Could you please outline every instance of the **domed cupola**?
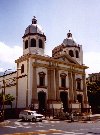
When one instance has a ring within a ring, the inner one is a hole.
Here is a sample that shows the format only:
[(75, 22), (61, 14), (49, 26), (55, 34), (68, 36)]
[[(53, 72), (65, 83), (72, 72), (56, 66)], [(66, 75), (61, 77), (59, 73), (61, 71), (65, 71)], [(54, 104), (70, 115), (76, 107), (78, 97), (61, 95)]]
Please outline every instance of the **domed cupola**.
[(60, 45), (56, 47), (52, 50), (52, 56), (55, 58), (59, 57), (60, 55), (63, 56), (61, 55), (66, 55), (66, 54), (70, 56), (72, 59), (76, 60), (79, 64), (83, 64), (83, 56), (82, 45), (77, 44), (74, 40), (72, 36), (72, 34), (69, 29), (69, 32), (67, 34), (67, 38), (62, 41), (64, 42)]
[(69, 29), (69, 32), (67, 34), (67, 38), (63, 40), (63, 44), (66, 46), (77, 46), (77, 44), (73, 39), (72, 34)]
[(35, 54), (44, 55), (44, 51), (45, 47), (46, 36), (44, 34), (43, 30), (41, 26), (37, 24), (37, 20), (35, 16), (34, 16), (32, 20), (32, 24), (27, 27), (24, 34), (23, 39), (23, 55), (26, 54), (30, 53), (31, 54)]

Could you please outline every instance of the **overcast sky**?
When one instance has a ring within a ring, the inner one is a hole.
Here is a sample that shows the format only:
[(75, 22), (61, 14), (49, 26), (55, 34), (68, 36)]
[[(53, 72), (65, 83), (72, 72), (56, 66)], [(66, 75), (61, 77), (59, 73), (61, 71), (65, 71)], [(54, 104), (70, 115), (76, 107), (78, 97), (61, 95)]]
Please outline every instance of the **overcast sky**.
[(84, 56), (84, 64), (88, 66), (90, 68), (85, 72), (89, 73), (100, 72), (100, 18), (100, 0), (0, 0), (0, 71), (3, 71), (9, 68), (16, 69), (16, 67), (15, 62), (14, 64), (15, 59), (19, 58), (23, 53), (22, 46), (23, 48), (23, 42), (22, 37), (26, 28), (30, 23), (31, 25), (31, 20), (35, 15), (38, 21), (38, 22), (42, 27), (47, 38), (46, 45), (45, 53), (51, 55), (52, 49), (56, 46), (62, 43), (64, 39), (65, 39), (68, 32), (70, 30), (73, 35), (73, 37), (78, 44), (82, 44), (83, 48)]

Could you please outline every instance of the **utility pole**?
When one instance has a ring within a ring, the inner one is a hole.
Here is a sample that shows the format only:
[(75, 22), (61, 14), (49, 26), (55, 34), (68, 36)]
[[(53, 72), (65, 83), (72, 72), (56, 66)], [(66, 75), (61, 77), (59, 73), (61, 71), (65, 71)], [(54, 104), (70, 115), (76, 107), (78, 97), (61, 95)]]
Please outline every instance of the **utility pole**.
[(11, 69), (7, 69), (7, 71), (6, 69), (3, 75), (3, 88), (4, 88), (2, 92), (3, 94), (3, 120), (4, 122), (4, 118), (5, 108), (5, 90), (6, 84), (5, 79), (5, 75), (8, 70), (12, 70)]

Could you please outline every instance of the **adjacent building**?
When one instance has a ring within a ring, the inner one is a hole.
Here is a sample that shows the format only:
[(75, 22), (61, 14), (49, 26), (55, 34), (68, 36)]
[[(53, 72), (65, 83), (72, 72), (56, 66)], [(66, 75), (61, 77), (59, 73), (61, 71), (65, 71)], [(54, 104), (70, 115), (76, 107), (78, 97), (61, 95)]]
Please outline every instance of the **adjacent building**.
[(89, 74), (88, 79), (87, 77), (87, 81), (91, 82), (100, 81), (100, 71), (99, 73), (95, 73)]

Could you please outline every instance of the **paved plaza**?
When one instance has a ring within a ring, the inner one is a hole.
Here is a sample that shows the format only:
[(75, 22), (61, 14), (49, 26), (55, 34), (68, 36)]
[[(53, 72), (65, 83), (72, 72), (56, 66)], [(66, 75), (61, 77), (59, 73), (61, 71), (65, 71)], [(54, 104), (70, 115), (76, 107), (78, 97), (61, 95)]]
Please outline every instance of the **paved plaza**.
[(43, 120), (43, 122), (35, 122), (37, 123), (31, 122), (24, 122), (20, 120), (14, 119), (10, 119), (12, 120), (6, 121), (9, 123), (0, 126), (0, 134), (5, 135), (96, 135), (94, 134), (100, 135), (100, 122), (99, 120), (93, 121), (89, 121), (85, 122), (85, 123), (81, 121), (79, 122), (72, 122), (64, 121), (54, 120), (56, 121), (50, 120)]

